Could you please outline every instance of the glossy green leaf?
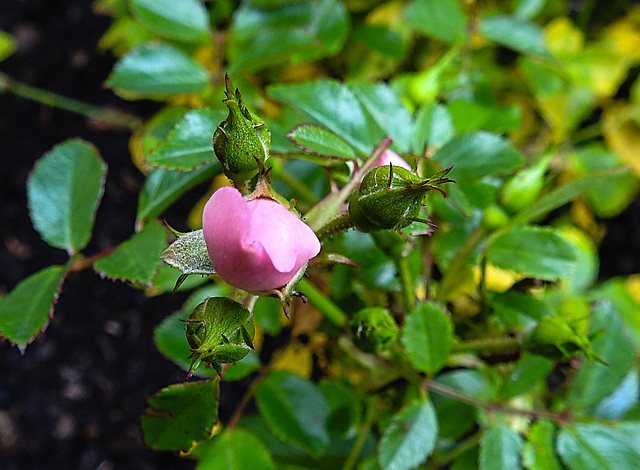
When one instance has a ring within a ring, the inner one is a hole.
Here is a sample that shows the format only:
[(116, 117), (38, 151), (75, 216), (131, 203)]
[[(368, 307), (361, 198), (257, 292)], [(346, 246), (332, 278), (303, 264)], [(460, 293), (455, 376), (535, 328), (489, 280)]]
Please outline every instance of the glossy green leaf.
[(497, 425), (490, 428), (483, 436), (480, 445), (479, 466), (480, 470), (516, 470), (521, 469), (520, 457), (523, 447), (523, 441), (519, 434), (505, 425)]
[(609, 365), (605, 365), (595, 361), (588, 363), (584, 362), (573, 378), (567, 398), (568, 405), (574, 409), (589, 413), (599, 401), (614, 391), (622, 381), (635, 361), (636, 356), (631, 342), (627, 337), (621, 321), (610, 302), (597, 303), (597, 308), (591, 320), (591, 331), (602, 331), (598, 338), (592, 342), (592, 347)]
[(570, 427), (566, 427), (560, 430), (557, 441), (557, 451), (565, 465), (571, 470), (636, 470), (640, 461), (640, 446), (631, 436), (613, 427), (598, 423), (580, 423)]
[(626, 286), (626, 279), (618, 277), (610, 279), (593, 290), (593, 295), (595, 299), (605, 300), (611, 302), (614, 309), (621, 319), (625, 326), (625, 330), (629, 338), (633, 343), (635, 351), (640, 353), (640, 305), (634, 300)]
[(336, 0), (298, 2), (294, 4), (272, 5), (269, 9), (246, 3), (234, 12), (234, 25), (230, 51), (232, 58), (230, 74), (236, 74), (243, 71), (255, 71), (291, 60), (295, 62), (323, 57), (337, 53), (345, 42), (349, 27), (349, 19), (345, 6)]
[(329, 412), (329, 406), (319, 389), (311, 382), (291, 373), (283, 371), (271, 372), (256, 390), (256, 400), (262, 415), (276, 435), (285, 441), (302, 449), (314, 456), (320, 456), (326, 451), (329, 444), (329, 438), (326, 423)]
[(402, 343), (411, 361), (419, 370), (429, 373), (437, 372), (444, 364), (450, 352), (452, 340), (452, 327), (449, 319), (444, 311), (438, 306), (432, 303), (422, 303), (406, 317), (401, 339)]
[(337, 136), (333, 133), (323, 128), (311, 125), (301, 125), (292, 130), (287, 136), (298, 148), (306, 152), (314, 154), (323, 157), (335, 158), (345, 160), (356, 160), (356, 154), (352, 147), (341, 138)]
[(544, 419), (536, 422), (529, 431), (522, 456), (524, 467), (530, 470), (562, 470), (563, 468), (555, 452), (555, 426), (553, 422)]
[(212, 135), (218, 125), (225, 119), (227, 114), (223, 111), (203, 108), (186, 113), (169, 134), (165, 140), (159, 144), (153, 152), (147, 157), (147, 161), (153, 165), (172, 170), (190, 170), (217, 161), (212, 145)]
[(471, 134), (466, 134), (452, 139), (435, 153), (433, 157), (443, 168), (454, 167), (448, 176), (460, 184), (470, 182), (484, 176), (493, 175), (516, 169), (523, 165), (525, 161), (523, 155), (501, 136), (484, 131)]
[(498, 235), (491, 241), (487, 251), (487, 260), (498, 267), (524, 274), (531, 277), (547, 280), (555, 280), (563, 278), (577, 267), (576, 256), (573, 244), (553, 229), (530, 225), (517, 227)]
[(480, 24), (480, 32), (487, 38), (497, 42), (506, 47), (527, 55), (550, 56), (545, 47), (542, 31), (539, 26), (529, 21), (520, 19), (514, 16), (502, 15), (486, 17)]
[(208, 39), (208, 14), (203, 4), (198, 0), (181, 0), (177, 2), (172, 0), (129, 0), (129, 6), (133, 16), (145, 26), (164, 37), (186, 42), (198, 42)]
[(594, 409), (593, 414), (596, 418), (603, 419), (621, 419), (632, 409), (637, 406), (640, 400), (640, 374), (637, 369), (632, 369), (625, 377), (616, 389), (612, 393), (601, 400)]
[(160, 168), (155, 170), (147, 176), (143, 187), (139, 194), (137, 220), (147, 220), (151, 218), (159, 216), (165, 209), (179, 198), (184, 192), (197, 185), (211, 179), (214, 175), (220, 171), (220, 167), (219, 163), (214, 163), (205, 165), (191, 171), (171, 171)]
[[(613, 217), (622, 212), (637, 196), (640, 185), (636, 176), (631, 173), (623, 173), (611, 177), (596, 188), (587, 190), (586, 197), (596, 216), (601, 217)], [(602, 145), (590, 145), (577, 149), (573, 160), (580, 175), (613, 168), (621, 167), (624, 163), (620, 157)]]
[(146, 444), (153, 449), (158, 450), (189, 451), (194, 445), (211, 437), (214, 426), (218, 418), (219, 379), (215, 377), (205, 382), (195, 382), (175, 384), (163, 389), (148, 399), (149, 407), (143, 414), (141, 418), (141, 424)]
[(628, 173), (630, 170), (626, 168), (615, 168), (615, 169), (596, 172), (590, 174), (576, 179), (556, 188), (543, 197), (539, 198), (531, 208), (523, 210), (511, 220), (513, 225), (524, 223), (540, 217), (558, 208), (584, 194), (589, 190), (593, 190), (597, 188), (602, 184), (608, 182), (622, 174)]
[(266, 470), (275, 469), (275, 465), (271, 456), (263, 443), (253, 434), (241, 428), (233, 428), (216, 437), (212, 445), (208, 447), (207, 451), (199, 460), (196, 470), (245, 470), (249, 469), (260, 470)]
[(501, 106), (496, 103), (487, 103), (476, 101), (468, 101), (464, 99), (457, 99), (447, 103), (447, 108), (450, 114), (455, 129), (457, 133), (462, 134), (478, 130), (484, 130), (499, 133), (503, 133), (519, 129), (521, 125), (519, 106), (514, 105), (510, 106)]
[(131, 50), (117, 62), (106, 83), (118, 93), (128, 99), (145, 98), (166, 98), (177, 94), (197, 92), (207, 86), (209, 78), (207, 71), (190, 57), (172, 46), (160, 43), (149, 43)]
[(452, 43), (466, 40), (467, 36), (467, 29), (465, 15), (459, 3), (455, 0), (415, 0), (406, 7), (403, 16), (404, 20), (415, 29), (426, 35), (438, 38), (448, 43)]
[(499, 394), (504, 398), (510, 398), (520, 394), (532, 391), (535, 384), (541, 381), (552, 371), (554, 364), (551, 360), (541, 356), (535, 355), (525, 352), (506, 379)]
[(511, 290), (504, 293), (491, 293), (491, 300), (496, 314), (500, 319), (506, 327), (518, 325), (522, 328), (538, 321), (544, 317), (553, 313), (549, 306), (542, 301), (524, 293)]
[(381, 468), (388, 470), (407, 470), (412, 469), (423, 463), (434, 450), (438, 432), (438, 425), (433, 405), (427, 400), (415, 400), (394, 416), (391, 422), (384, 432), (378, 447), (378, 462)]
[(17, 345), (22, 352), (38, 333), (46, 328), (49, 319), (53, 312), (53, 308), (59, 294), (66, 271), (64, 266), (50, 266), (31, 275), (19, 283), (13, 290), (3, 297), (0, 297), (0, 335)]
[(350, 82), (349, 87), (355, 94), (365, 110), (370, 114), (375, 122), (393, 141), (392, 147), (396, 148), (401, 153), (408, 153), (411, 148), (411, 142), (414, 130), (414, 125), (412, 117), (395, 92), (389, 85), (382, 83)]
[(79, 139), (72, 139), (56, 146), (37, 162), (27, 182), (27, 192), (30, 215), (35, 228), (47, 243), (58, 248), (66, 249), (70, 254), (84, 248), (89, 241), (97, 208), (102, 197), (107, 168), (92, 145)]
[(270, 87), (268, 92), (271, 97), (288, 103), (312, 123), (317, 124), (328, 129), (345, 140), (362, 154), (368, 154), (385, 136), (383, 131), (368, 119), (354, 92), (344, 84), (331, 80), (318, 80), (301, 84), (291, 85), (278, 85)]
[[(472, 406), (450, 398), (435, 393), (431, 395), (438, 419), (439, 427), (439, 437), (451, 440), (456, 440), (470, 431), (476, 424), (477, 410)], [(439, 384), (481, 401), (487, 401), (495, 397), (495, 393), (486, 377), (476, 370), (464, 369), (459, 369), (439, 374), (434, 381)]]
[(167, 232), (158, 221), (152, 220), (139, 232), (135, 234), (128, 240), (119, 245), (115, 251), (106, 257), (94, 262), (94, 268), (101, 277), (133, 282), (150, 285), (161, 263), (160, 254), (167, 245)]
[(404, 55), (406, 51), (406, 46), (402, 38), (397, 32), (382, 25), (370, 25), (362, 24), (353, 31), (353, 38), (365, 44), (372, 49), (384, 55), (394, 59), (401, 59)]
[[(1, 61), (12, 55), (16, 48), (15, 41), (12, 36), (4, 31), (0, 30), (0, 61)], [(2, 86), (0, 82), (0, 90)]]
[(416, 116), (415, 130), (413, 138), (412, 151), (417, 154), (422, 154), (425, 150), (425, 144), (432, 148), (440, 148), (455, 136), (455, 129), (450, 112), (445, 105), (435, 103), (424, 106), (419, 110)]

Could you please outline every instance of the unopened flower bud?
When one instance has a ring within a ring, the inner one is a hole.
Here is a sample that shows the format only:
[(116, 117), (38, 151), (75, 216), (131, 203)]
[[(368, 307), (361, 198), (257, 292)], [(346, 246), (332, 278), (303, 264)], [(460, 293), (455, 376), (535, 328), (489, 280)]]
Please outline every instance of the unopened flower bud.
[(350, 326), (353, 336), (353, 342), (356, 347), (364, 352), (376, 354), (385, 350), (392, 346), (397, 340), (399, 334), (397, 325), (394, 319), (386, 309), (382, 308), (366, 308), (359, 311), (350, 322)]
[(233, 286), (251, 292), (264, 292), (280, 288), (291, 282), (306, 265), (308, 261), (319, 253), (321, 247), (317, 236), (303, 221), (281, 204), (269, 198), (244, 199), (238, 190), (227, 186), (219, 189), (214, 193), (205, 206), (203, 213), (203, 233), (208, 252), (216, 272), (224, 281)]
[(238, 89), (233, 90), (233, 86), (227, 74), (226, 79), (226, 97), (224, 101), (229, 111), (228, 117), (218, 126), (213, 135), (213, 149), (222, 166), (225, 175), (232, 180), (238, 182), (245, 181), (257, 175), (260, 169), (260, 165), (269, 157), (270, 145), (270, 132), (264, 121), (249, 111), (245, 105)]
[(187, 321), (186, 336), (192, 352), (190, 356), (193, 360), (189, 370), (188, 377), (192, 374), (202, 362), (210, 363), (218, 373), (222, 374), (221, 363), (234, 363), (244, 358), (253, 347), (252, 339), (254, 327), (248, 310), (236, 301), (226, 298), (212, 297), (207, 299), (196, 307)]
[(451, 168), (444, 170), (428, 178), (422, 178), (408, 170), (390, 165), (376, 167), (366, 174), (359, 188), (352, 193), (349, 202), (349, 215), (355, 227), (359, 230), (365, 232), (370, 232), (378, 230), (399, 230), (407, 226), (414, 221), (421, 221), (418, 217), (427, 192), (435, 190), (445, 195), (444, 191), (436, 185), (454, 181), (446, 177)]

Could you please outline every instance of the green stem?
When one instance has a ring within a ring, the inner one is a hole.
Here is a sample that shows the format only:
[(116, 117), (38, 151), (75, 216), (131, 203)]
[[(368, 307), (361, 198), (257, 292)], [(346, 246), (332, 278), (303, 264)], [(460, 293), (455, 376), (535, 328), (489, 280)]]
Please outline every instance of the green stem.
[(85, 116), (91, 119), (127, 128), (134, 131), (141, 127), (143, 123), (142, 120), (130, 114), (93, 105), (60, 95), (13, 80), (5, 74), (0, 72), (0, 92), (8, 91), (18, 96), (38, 102), (47, 105)]
[(498, 413), (514, 414), (532, 417), (537, 419), (546, 418), (562, 424), (567, 423), (570, 419), (568, 411), (554, 412), (546, 410), (531, 410), (504, 406), (497, 403), (486, 403), (461, 393), (454, 389), (440, 384), (429, 379), (425, 379), (421, 386), (432, 392), (478, 408), (483, 409), (491, 413)]
[(517, 337), (503, 337), (499, 338), (488, 338), (466, 341), (452, 344), (452, 352), (456, 353), (469, 352), (496, 352), (516, 350), (520, 349), (522, 345), (521, 339)]
[(270, 162), (272, 167), (271, 174), (274, 178), (277, 178), (290, 188), (300, 199), (300, 201), (306, 204), (313, 205), (317, 203), (317, 200), (313, 193), (309, 190), (308, 186), (302, 182), (290, 173), (282, 169), (282, 165), (275, 159), (271, 159)]
[(328, 298), (307, 279), (303, 278), (297, 285), (297, 289), (308, 298), (315, 307), (322, 312), (325, 317), (337, 326), (343, 326), (347, 320), (347, 316), (345, 312), (332, 301)]
[(377, 411), (376, 402), (372, 403), (369, 403), (367, 409), (364, 422), (358, 431), (358, 436), (346, 460), (342, 470), (350, 470), (354, 468), (360, 456), (367, 438), (376, 419)]
[(343, 232), (353, 227), (353, 223), (348, 213), (348, 212), (342, 214), (335, 218), (329, 221), (322, 227), (316, 231), (316, 234), (321, 241), (323, 241), (334, 236), (339, 233)]
[(469, 257), (486, 235), (486, 230), (480, 227), (471, 233), (457, 253), (445, 273), (440, 285), (440, 290), (437, 296), (437, 301), (443, 303), (447, 300), (448, 296), (460, 279), (466, 263)]
[(404, 308), (407, 313), (412, 311), (414, 307), (415, 297), (413, 280), (410, 269), (408, 258), (404, 256), (401, 256), (394, 259), (400, 278), (402, 297)]
[(360, 184), (364, 176), (376, 163), (384, 151), (389, 148), (392, 142), (391, 138), (385, 137), (363, 164), (351, 177), (345, 186), (337, 192), (332, 193), (313, 207), (305, 215), (308, 225), (315, 231), (319, 230), (332, 219), (342, 212), (342, 208), (352, 193)]

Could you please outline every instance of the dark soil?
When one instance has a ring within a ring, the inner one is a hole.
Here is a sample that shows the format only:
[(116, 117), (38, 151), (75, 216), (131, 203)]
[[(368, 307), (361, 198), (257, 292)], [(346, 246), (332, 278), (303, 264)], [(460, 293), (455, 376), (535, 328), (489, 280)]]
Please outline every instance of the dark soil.
[[(3, 470), (67, 469), (193, 469), (194, 462), (145, 448), (139, 427), (139, 415), (145, 407), (145, 397), (168, 385), (184, 380), (184, 372), (161, 355), (153, 345), (153, 327), (182, 303), (182, 296), (147, 299), (142, 292), (123, 284), (102, 280), (89, 270), (69, 276), (48, 329), (28, 347), (24, 356), (6, 342), (0, 343), (0, 465)], [(95, 129), (86, 118), (9, 95), (0, 93), (0, 295), (9, 291), (23, 278), (49, 265), (66, 262), (66, 254), (45, 244), (31, 226), (26, 208), (25, 180), (35, 161), (53, 146), (69, 138), (80, 137), (94, 144), (110, 168), (104, 198), (98, 212), (94, 238), (85, 253), (94, 254), (129, 237), (133, 230), (138, 190), (144, 178), (129, 161), (128, 140), (131, 134), (125, 129)], [(96, 51), (97, 42), (111, 20), (93, 14), (90, 0), (4, 0), (0, 9), (0, 28), (16, 36), (20, 47), (13, 57), (0, 64), (0, 70), (17, 80), (93, 104), (109, 106), (147, 118), (159, 107), (156, 103), (123, 101), (101, 86), (114, 64), (114, 57)], [(610, 229), (601, 247), (601, 278), (640, 272), (640, 204), (637, 200), (624, 214), (609, 223)]]
[[(146, 298), (142, 292), (123, 284), (102, 280), (90, 270), (69, 275), (48, 328), (28, 347), (24, 356), (7, 342), (0, 342), (0, 467), (4, 470), (59, 469), (191, 469), (195, 463), (168, 453), (152, 451), (144, 447), (138, 418), (146, 405), (145, 398), (166, 386), (184, 380), (185, 372), (163, 357), (153, 345), (153, 327), (180, 305), (184, 298)], [(26, 208), (25, 180), (36, 159), (63, 140), (79, 137), (93, 143), (109, 167), (104, 199), (98, 211), (94, 238), (85, 253), (94, 254), (127, 238), (133, 233), (138, 191), (144, 178), (129, 160), (128, 140), (131, 133), (125, 129), (95, 129), (84, 117), (5, 94), (0, 94), (0, 295), (10, 290), (24, 277), (51, 264), (65, 263), (66, 253), (47, 246), (31, 226)], [(96, 51), (96, 43), (111, 21), (92, 12), (90, 0), (50, 1), (25, 1), (3, 0), (0, 9), (0, 28), (17, 37), (20, 50), (0, 65), (0, 70), (19, 81), (90, 103), (128, 111), (146, 119), (159, 107), (157, 103), (123, 101), (102, 86), (114, 62), (113, 56)]]

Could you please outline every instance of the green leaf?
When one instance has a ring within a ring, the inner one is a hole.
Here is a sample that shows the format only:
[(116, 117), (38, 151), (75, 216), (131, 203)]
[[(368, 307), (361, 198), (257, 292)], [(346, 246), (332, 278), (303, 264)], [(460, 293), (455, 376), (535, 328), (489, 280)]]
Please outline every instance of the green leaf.
[(245, 357), (238, 361), (229, 364), (225, 372), (223, 377), (225, 381), (231, 381), (243, 379), (259, 369), (261, 365), (260, 357), (255, 351), (251, 350)]
[(148, 43), (130, 51), (117, 62), (106, 83), (119, 94), (128, 99), (149, 98), (167, 98), (177, 94), (197, 92), (207, 86), (209, 77), (207, 71), (190, 57), (172, 46), (166, 44)]
[(258, 406), (264, 418), (277, 436), (317, 457), (323, 455), (329, 444), (329, 438), (326, 423), (329, 412), (329, 406), (319, 389), (311, 382), (291, 373), (283, 371), (271, 372), (256, 390), (256, 398)]
[(335, 158), (345, 160), (356, 160), (356, 154), (352, 147), (347, 144), (344, 140), (328, 130), (312, 125), (301, 125), (292, 130), (287, 136), (299, 149), (322, 157)]
[(351, 82), (347, 85), (353, 91), (365, 110), (370, 114), (376, 123), (393, 141), (393, 147), (397, 148), (400, 153), (409, 153), (414, 130), (414, 125), (412, 117), (407, 108), (403, 105), (395, 91), (388, 84), (382, 83)]
[(401, 36), (397, 32), (382, 25), (370, 25), (362, 24), (355, 29), (352, 35), (353, 39), (362, 42), (372, 49), (390, 58), (398, 60), (403, 58), (407, 48)]
[(253, 434), (241, 428), (235, 428), (225, 432), (216, 438), (213, 443), (199, 460), (196, 470), (244, 470), (248, 469), (263, 470), (275, 469), (275, 465), (271, 456), (263, 443)]
[(466, 134), (452, 139), (435, 153), (433, 157), (443, 168), (454, 167), (448, 176), (459, 183), (467, 183), (484, 176), (493, 175), (516, 169), (523, 165), (525, 161), (521, 153), (517, 150), (506, 140), (499, 135), (483, 131), (472, 134)]
[(167, 245), (167, 234), (163, 226), (157, 221), (152, 220), (139, 232), (135, 234), (128, 240), (124, 242), (110, 255), (95, 262), (93, 267), (101, 277), (150, 285), (162, 261), (160, 257), (161, 252)]
[[(432, 398), (439, 424), (439, 438), (455, 441), (472, 429), (476, 424), (477, 410), (470, 405), (433, 393)], [(496, 397), (487, 378), (476, 370), (464, 369), (458, 369), (439, 374), (436, 378), (435, 382), (481, 401), (487, 401)]]
[(287, 102), (311, 122), (326, 128), (345, 140), (362, 154), (368, 154), (385, 136), (383, 131), (368, 119), (353, 91), (345, 85), (333, 80), (318, 80), (294, 85), (278, 85), (270, 87), (268, 92), (271, 97)]
[(499, 133), (503, 133), (516, 130), (521, 127), (520, 113), (520, 107), (516, 105), (508, 106), (501, 106), (493, 102), (487, 103), (476, 101), (468, 101), (464, 99), (457, 99), (449, 102), (447, 105), (454, 127), (459, 134), (480, 130), (484, 130)]
[(423, 463), (434, 450), (438, 432), (438, 425), (433, 405), (427, 400), (415, 400), (394, 416), (390, 424), (385, 430), (379, 444), (378, 453), (378, 462), (381, 468), (388, 470), (407, 470), (412, 469)]
[(640, 351), (640, 305), (634, 300), (626, 286), (626, 279), (622, 278), (613, 278), (601, 284), (597, 289), (594, 289), (593, 293), (594, 299), (606, 300), (611, 302), (617, 314), (619, 315), (625, 326), (625, 330), (633, 344), (636, 352)]
[(457, 0), (415, 0), (406, 7), (403, 16), (404, 20), (415, 29), (426, 35), (438, 38), (448, 43), (460, 42), (467, 40), (467, 31), (465, 15)]
[(46, 328), (47, 323), (53, 311), (53, 307), (58, 297), (66, 271), (65, 266), (50, 266), (31, 275), (22, 281), (10, 292), (5, 296), (0, 298), (0, 335), (17, 345), (22, 352), (38, 333)]
[(479, 466), (480, 470), (514, 470), (521, 469), (520, 458), (523, 447), (523, 441), (520, 435), (505, 425), (498, 425), (492, 427), (486, 432), (482, 438), (480, 446)]
[(511, 225), (515, 225), (527, 222), (539, 218), (584, 194), (589, 190), (593, 190), (608, 182), (622, 174), (630, 172), (628, 168), (615, 168), (617, 169), (599, 171), (572, 181), (556, 188), (545, 196), (538, 199), (536, 203), (530, 208), (521, 212), (512, 219)]
[(422, 154), (425, 150), (426, 142), (430, 148), (437, 148), (441, 147), (451, 140), (455, 134), (455, 129), (450, 112), (445, 105), (435, 103), (431, 103), (420, 108), (416, 116), (415, 132), (414, 132), (412, 148), (413, 153)]
[(199, 42), (207, 39), (209, 22), (207, 10), (199, 0), (181, 0), (177, 2), (173, 0), (130, 0), (129, 4), (131, 12), (138, 21), (151, 30), (164, 37), (186, 42)]
[(609, 365), (605, 365), (598, 362), (584, 363), (577, 372), (572, 381), (567, 398), (567, 403), (571, 408), (590, 413), (600, 400), (613, 392), (622, 381), (635, 361), (635, 354), (632, 343), (626, 336), (621, 320), (612, 307), (611, 303), (605, 301), (597, 304), (592, 320), (591, 331), (602, 331), (601, 335), (590, 345)]
[(504, 293), (491, 293), (491, 301), (495, 312), (503, 323), (508, 327), (516, 325), (522, 328), (532, 324), (553, 313), (546, 303), (527, 294), (511, 290)]
[[(586, 193), (586, 197), (596, 216), (605, 218), (615, 216), (622, 212), (637, 196), (640, 184), (633, 173), (622, 173), (611, 177), (594, 189), (589, 189)], [(624, 163), (619, 156), (600, 144), (593, 144), (576, 149), (574, 161), (580, 175), (622, 166)]]
[(444, 311), (434, 303), (422, 303), (406, 317), (401, 339), (403, 345), (411, 361), (419, 370), (429, 373), (437, 372), (444, 364), (451, 350), (452, 336), (452, 327), (449, 319)]
[(79, 139), (72, 139), (56, 146), (37, 162), (27, 182), (27, 192), (30, 215), (35, 228), (46, 242), (52, 246), (66, 250), (72, 254), (84, 248), (89, 241), (96, 212), (103, 193), (107, 168), (92, 145)]
[(496, 15), (484, 19), (480, 24), (480, 32), (487, 38), (497, 42), (506, 47), (522, 53), (526, 55), (550, 56), (544, 45), (544, 39), (541, 29), (534, 23), (513, 16), (503, 15)]
[(250, 4), (245, 3), (235, 11), (233, 21), (234, 26), (230, 49), (230, 53), (232, 57), (230, 74), (263, 69), (290, 60), (295, 62), (328, 56), (337, 53), (345, 42), (349, 28), (349, 17), (343, 4), (335, 0), (322, 0), (302, 2), (262, 9)]
[(555, 424), (551, 421), (542, 419), (536, 422), (529, 431), (522, 456), (525, 468), (532, 470), (562, 470), (562, 466), (557, 457), (554, 446), (555, 438)]
[(146, 220), (159, 216), (167, 207), (181, 196), (185, 192), (189, 189), (203, 182), (211, 179), (214, 175), (220, 171), (220, 163), (213, 163), (201, 167), (191, 171), (169, 171), (161, 168), (155, 170), (149, 174), (139, 195), (137, 217), (137, 221)]
[(218, 418), (219, 379), (215, 377), (208, 381), (176, 384), (165, 388), (148, 399), (149, 407), (143, 414), (141, 418), (141, 424), (146, 444), (154, 450), (168, 450), (188, 452), (194, 445), (211, 437), (214, 426)]
[(555, 280), (563, 278), (577, 267), (576, 254), (572, 243), (555, 230), (550, 228), (529, 225), (517, 227), (499, 234), (490, 242), (487, 252), (487, 260), (498, 267), (524, 274), (531, 277), (546, 280)]
[(594, 409), (593, 414), (596, 418), (603, 419), (621, 419), (632, 409), (638, 405), (640, 393), (640, 374), (638, 370), (632, 369), (625, 377), (617, 388), (609, 395), (600, 401)]
[(172, 170), (190, 170), (217, 161), (212, 146), (212, 135), (218, 125), (225, 119), (227, 114), (223, 111), (207, 108), (203, 108), (186, 113), (162, 143), (147, 157), (147, 161), (153, 165)]
[(510, 398), (528, 392), (532, 391), (535, 384), (541, 381), (552, 371), (554, 364), (551, 360), (541, 356), (535, 355), (525, 352), (521, 358), (516, 364), (504, 383), (500, 393), (503, 398)]
[(597, 423), (580, 423), (570, 427), (566, 427), (560, 430), (557, 441), (557, 451), (565, 465), (571, 470), (636, 470), (640, 461), (640, 449), (631, 436), (615, 428)]
[(536, 16), (544, 7), (547, 1), (548, 0), (520, 0), (514, 14), (515, 17), (522, 20), (527, 20), (532, 18)]
[[(1, 61), (12, 55), (16, 49), (16, 45), (15, 41), (12, 36), (4, 31), (0, 30), (0, 61)], [(0, 81), (0, 89), (3, 87)]]

